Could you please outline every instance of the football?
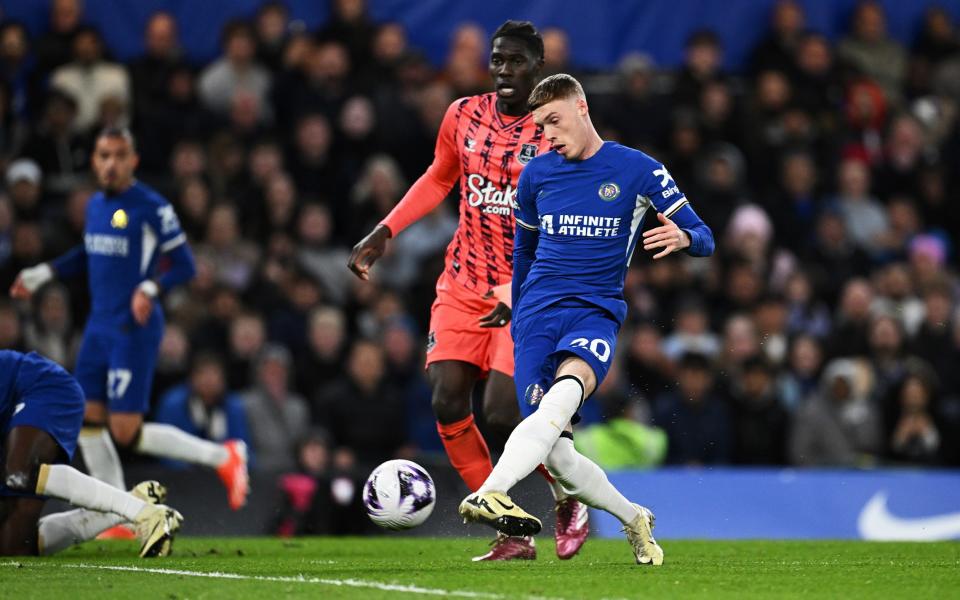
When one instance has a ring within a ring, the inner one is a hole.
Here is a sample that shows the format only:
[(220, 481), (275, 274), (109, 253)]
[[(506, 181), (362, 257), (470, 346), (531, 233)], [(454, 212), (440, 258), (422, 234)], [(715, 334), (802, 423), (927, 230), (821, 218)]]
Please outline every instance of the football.
[(434, 507), (436, 496), (434, 483), (431, 477), (423, 467), (411, 461), (398, 459), (384, 462), (373, 471), (368, 478), (364, 487), (363, 499), (366, 512), (374, 523), (386, 529), (397, 530), (409, 529), (423, 523), (430, 515)]

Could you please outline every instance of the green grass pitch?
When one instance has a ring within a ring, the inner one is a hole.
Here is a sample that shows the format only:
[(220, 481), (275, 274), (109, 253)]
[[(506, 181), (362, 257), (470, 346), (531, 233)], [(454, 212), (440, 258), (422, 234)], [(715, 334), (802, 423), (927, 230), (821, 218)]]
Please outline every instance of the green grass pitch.
[(824, 598), (960, 598), (960, 543), (917, 544), (846, 542), (709, 542), (661, 540), (666, 554), (665, 565), (658, 568), (635, 566), (625, 540), (589, 540), (580, 555), (569, 561), (557, 560), (551, 539), (540, 539), (537, 562), (471, 563), (469, 557), (486, 551), (483, 537), (432, 539), (387, 536), (370, 538), (180, 538), (176, 543), (174, 556), (163, 559), (139, 560), (134, 542), (92, 542), (50, 558), (0, 558), (0, 596), (7, 598), (75, 599), (116, 597), (136, 600), (198, 598), (253, 598), (265, 600), (281, 597), (348, 598), (399, 598), (440, 597), (488, 599), (527, 598), (552, 599), (603, 598), (756, 598), (781, 597)]

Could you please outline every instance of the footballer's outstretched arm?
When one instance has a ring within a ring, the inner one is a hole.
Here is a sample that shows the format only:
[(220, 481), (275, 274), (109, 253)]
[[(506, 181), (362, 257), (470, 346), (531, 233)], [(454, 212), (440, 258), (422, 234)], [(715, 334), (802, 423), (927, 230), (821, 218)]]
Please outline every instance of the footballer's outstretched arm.
[(459, 159), (455, 142), (456, 114), (460, 103), (459, 99), (449, 106), (442, 121), (435, 148), (434, 160), (425, 173), (412, 185), (404, 196), (385, 218), (365, 237), (355, 245), (348, 262), (348, 267), (361, 279), (368, 280), (370, 267), (385, 253), (387, 240), (397, 235), (403, 230), (429, 213), (441, 204), (457, 181), (460, 174)]
[(712, 255), (715, 245), (712, 231), (699, 217), (687, 203), (671, 216), (658, 212), (657, 217), (661, 225), (643, 233), (644, 250), (653, 250), (662, 249), (652, 258), (659, 259), (675, 251), (684, 250), (691, 256), (704, 257)]
[(85, 273), (87, 266), (87, 255), (83, 244), (79, 244), (48, 263), (43, 263), (22, 270), (17, 276), (9, 291), (11, 297), (18, 299), (29, 299), (36, 290), (49, 281), (58, 276), (62, 278), (69, 278)]

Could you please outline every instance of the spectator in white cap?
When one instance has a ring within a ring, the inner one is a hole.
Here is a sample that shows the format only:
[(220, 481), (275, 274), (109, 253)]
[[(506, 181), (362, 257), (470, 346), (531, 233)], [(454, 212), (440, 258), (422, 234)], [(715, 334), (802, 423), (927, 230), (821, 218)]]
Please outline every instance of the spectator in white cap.
[(6, 170), (6, 188), (13, 204), (16, 217), (22, 220), (34, 220), (38, 218), (40, 209), (39, 202), (41, 192), (42, 172), (37, 163), (29, 159), (19, 159), (12, 162)]

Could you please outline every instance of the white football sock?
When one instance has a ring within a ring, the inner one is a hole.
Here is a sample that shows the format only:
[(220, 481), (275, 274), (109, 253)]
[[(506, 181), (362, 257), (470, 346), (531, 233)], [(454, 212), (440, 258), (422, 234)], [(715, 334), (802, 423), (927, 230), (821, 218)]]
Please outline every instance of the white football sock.
[(40, 554), (45, 555), (51, 555), (59, 552), (73, 545), (94, 539), (105, 530), (125, 522), (125, 518), (113, 513), (107, 513), (84, 509), (77, 509), (53, 514), (42, 517), (38, 524)]
[(40, 473), (36, 490), (37, 494), (49, 496), (64, 500), (79, 507), (117, 514), (130, 521), (134, 520), (147, 503), (128, 492), (114, 487), (82, 473), (67, 465), (53, 465), (43, 464), (40, 468)]
[(106, 427), (84, 427), (78, 438), (78, 444), (81, 448), (85, 464), (89, 473), (93, 477), (119, 489), (125, 489), (122, 465), (114, 443)]
[(478, 491), (482, 493), (492, 491), (507, 492), (519, 481), (525, 477), (544, 461), (562, 432), (569, 423), (579, 407), (583, 397), (583, 387), (579, 380), (571, 378), (563, 378), (555, 383), (544, 396), (535, 412), (520, 423), (511, 434), (505, 445), (503, 453), (490, 475)]
[(189, 434), (176, 427), (170, 425), (154, 423), (143, 423), (136, 449), (140, 453), (209, 466), (215, 468), (221, 465), (229, 458), (229, 454), (225, 446)]
[(609, 481), (603, 470), (588, 458), (577, 452), (572, 439), (565, 437), (560, 437), (544, 462), (550, 471), (569, 493), (588, 506), (604, 510), (618, 518), (622, 523), (627, 524), (637, 516), (637, 511), (633, 504), (618, 491)]

